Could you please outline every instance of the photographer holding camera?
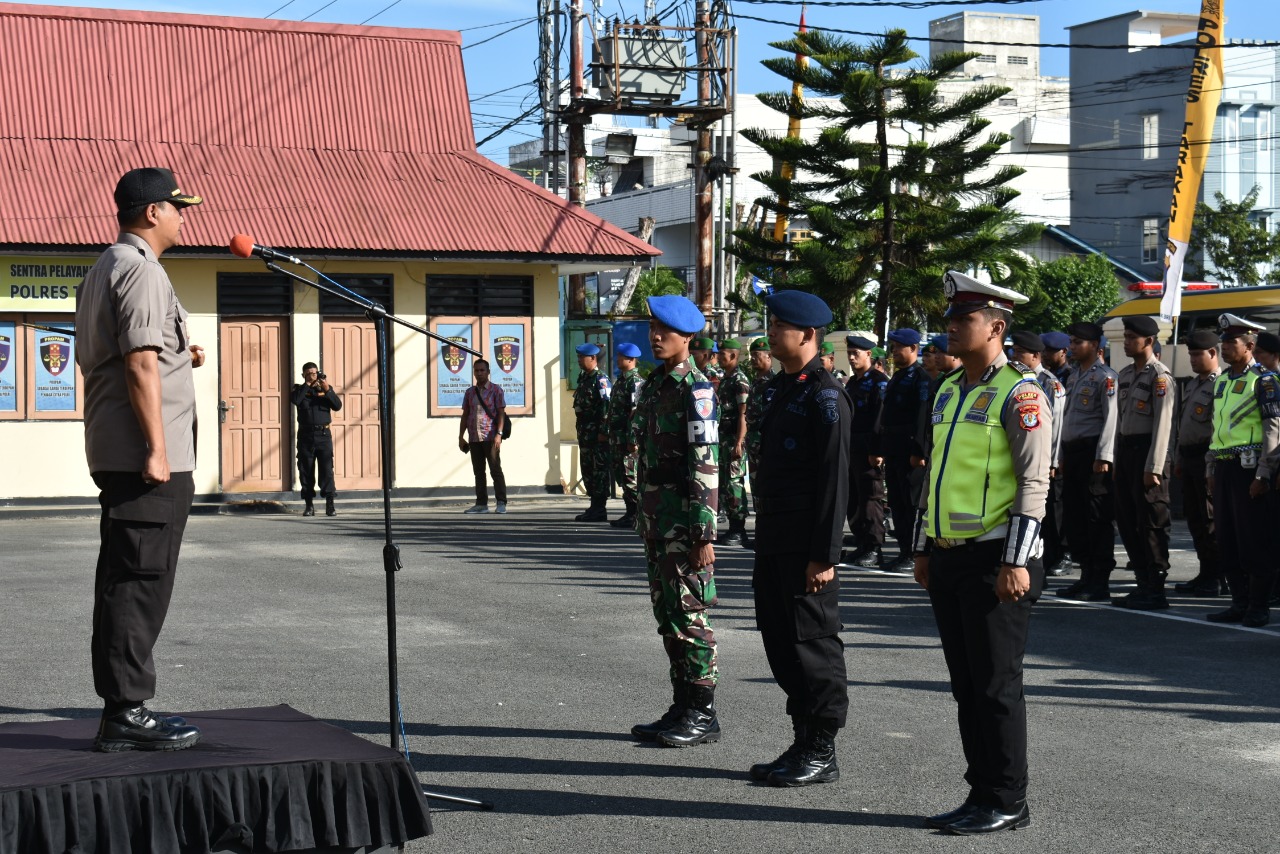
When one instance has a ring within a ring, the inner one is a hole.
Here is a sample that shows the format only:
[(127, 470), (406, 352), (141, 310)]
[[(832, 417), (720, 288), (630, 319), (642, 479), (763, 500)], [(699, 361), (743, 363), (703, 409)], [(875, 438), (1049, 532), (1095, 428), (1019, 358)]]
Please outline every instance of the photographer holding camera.
[(302, 369), (303, 384), (294, 385), (291, 394), (291, 401), (297, 409), (298, 428), (297, 435), (297, 457), (301, 494), (305, 502), (304, 516), (314, 516), (315, 470), (317, 462), (319, 467), (320, 492), (326, 499), (326, 516), (336, 516), (333, 456), (334, 452), (331, 431), (332, 412), (342, 409), (342, 402), (315, 363), (307, 362)]

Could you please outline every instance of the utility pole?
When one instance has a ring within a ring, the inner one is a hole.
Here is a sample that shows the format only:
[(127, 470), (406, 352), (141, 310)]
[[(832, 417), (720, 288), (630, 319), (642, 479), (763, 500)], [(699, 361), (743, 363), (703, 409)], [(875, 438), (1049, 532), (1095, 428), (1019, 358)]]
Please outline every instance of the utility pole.
[[(586, 183), (585, 116), (580, 109), (576, 109), (568, 118), (568, 142), (569, 174), (568, 197), (570, 202), (581, 207), (585, 207), (586, 195)], [(583, 68), (582, 0), (571, 0), (570, 7), (570, 104), (579, 104), (584, 94)], [(586, 313), (586, 274), (574, 274), (569, 276), (569, 294), (570, 312), (574, 314)]]
[(556, 163), (554, 150), (557, 144), (553, 128), (553, 117), (558, 107), (558, 90), (552, 78), (552, 41), (558, 29), (558, 19), (549, 13), (548, 0), (539, 0), (538, 9), (542, 24), (539, 36), (539, 49), (540, 63), (543, 70), (542, 78), (539, 82), (541, 105), (543, 113), (543, 146), (542, 155), (544, 188), (551, 190), (554, 185), (552, 176)]
[[(695, 158), (693, 167), (695, 176), (695, 206), (696, 256), (695, 276), (697, 304), (705, 315), (712, 312), (712, 254), (714, 250), (712, 235), (713, 194), (711, 177), (707, 166), (711, 158), (711, 129), (704, 117), (698, 125)], [(711, 104), (711, 73), (713, 54), (710, 33), (710, 0), (697, 0), (696, 13), (696, 47), (698, 62), (698, 105), (705, 108)]]

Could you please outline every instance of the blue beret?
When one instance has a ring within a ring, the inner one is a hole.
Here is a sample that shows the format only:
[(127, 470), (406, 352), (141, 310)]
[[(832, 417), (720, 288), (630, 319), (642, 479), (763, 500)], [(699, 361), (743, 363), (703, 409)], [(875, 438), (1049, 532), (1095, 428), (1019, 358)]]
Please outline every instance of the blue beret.
[(921, 335), (917, 330), (911, 329), (897, 329), (889, 332), (886, 337), (891, 341), (906, 346), (918, 346), (921, 340)]
[(800, 327), (823, 328), (832, 321), (833, 315), (830, 309), (819, 297), (803, 291), (790, 290), (776, 292), (766, 297), (766, 304), (770, 313), (778, 320)]
[(1044, 350), (1064, 350), (1069, 348), (1070, 344), (1070, 338), (1065, 332), (1057, 331), (1052, 331), (1041, 334), (1041, 339)]
[(862, 336), (856, 335), (848, 335), (846, 338), (846, 347), (859, 350), (872, 351), (876, 346), (875, 342)]
[(935, 348), (942, 353), (946, 354), (950, 340), (946, 334), (940, 334), (929, 339), (929, 345)]
[(682, 334), (695, 334), (701, 331), (706, 324), (706, 319), (696, 305), (686, 297), (679, 295), (648, 296), (647, 302), (651, 315), (665, 325)]
[(639, 358), (641, 354), (641, 350), (636, 344), (628, 342), (620, 343), (616, 348), (616, 352), (621, 356), (631, 358)]
[(597, 356), (600, 352), (600, 348), (592, 343), (589, 342), (578, 345), (575, 349), (577, 354), (587, 356)]

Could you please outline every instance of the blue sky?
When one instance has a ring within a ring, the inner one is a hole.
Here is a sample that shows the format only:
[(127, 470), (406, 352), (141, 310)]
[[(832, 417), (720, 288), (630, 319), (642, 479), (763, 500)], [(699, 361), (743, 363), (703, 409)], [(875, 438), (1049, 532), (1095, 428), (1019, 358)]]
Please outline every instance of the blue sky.
[[(433, 0), (223, 0), (216, 4), (127, 0), (123, 2), (90, 2), (75, 5), (241, 16), (358, 24), (372, 18), (371, 25), (463, 30), (464, 58), (479, 140), (537, 102), (533, 84), (537, 37), (535, 0), (472, 0), (462, 3)], [(918, 10), (858, 7), (809, 7), (808, 25), (877, 32), (894, 27), (906, 28), (910, 35), (927, 36), (929, 20), (964, 10), (1040, 15), (1042, 42), (1068, 42), (1065, 27), (1137, 9), (1194, 14), (1199, 12), (1198, 2), (1153, 3), (1148, 5), (1117, 3), (1106, 0), (1041, 0), (1012, 5), (943, 6)], [(794, 27), (739, 20), (739, 92), (749, 93), (779, 89), (781, 80), (760, 65), (760, 60), (777, 54), (767, 43), (787, 38)], [(1227, 37), (1280, 40), (1280, 24), (1276, 23), (1274, 0), (1224, 0)], [(501, 163), (506, 163), (506, 147), (539, 134), (537, 124), (523, 124), (481, 147), (482, 152)], [(732, 7), (737, 14), (786, 21), (798, 20), (799, 6), (739, 2)], [(643, 0), (598, 0), (600, 12), (608, 16), (643, 14)], [(1067, 50), (1045, 48), (1041, 53), (1042, 74), (1066, 75)], [(679, 0), (675, 5), (687, 20), (691, 17), (693, 0)], [(658, 9), (666, 9), (672, 0), (658, 0)], [(927, 43), (913, 45), (927, 55)], [(199, 74), (199, 67), (191, 67), (186, 73)], [(593, 0), (583, 0), (588, 11)]]

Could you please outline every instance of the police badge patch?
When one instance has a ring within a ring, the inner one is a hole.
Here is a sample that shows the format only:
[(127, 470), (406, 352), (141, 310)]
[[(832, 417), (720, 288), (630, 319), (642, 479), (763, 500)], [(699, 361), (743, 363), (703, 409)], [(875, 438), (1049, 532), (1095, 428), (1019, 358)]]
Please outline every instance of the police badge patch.
[(1039, 406), (1034, 404), (1025, 404), (1017, 408), (1021, 430), (1030, 431), (1036, 429), (1040, 425)]
[(719, 443), (718, 402), (714, 386), (709, 382), (695, 382), (692, 386), (689, 411), (687, 417), (687, 436), (690, 444), (703, 445)]
[(841, 393), (838, 389), (822, 389), (816, 396), (822, 422), (828, 424), (833, 424), (839, 422), (839, 413), (838, 400)]

